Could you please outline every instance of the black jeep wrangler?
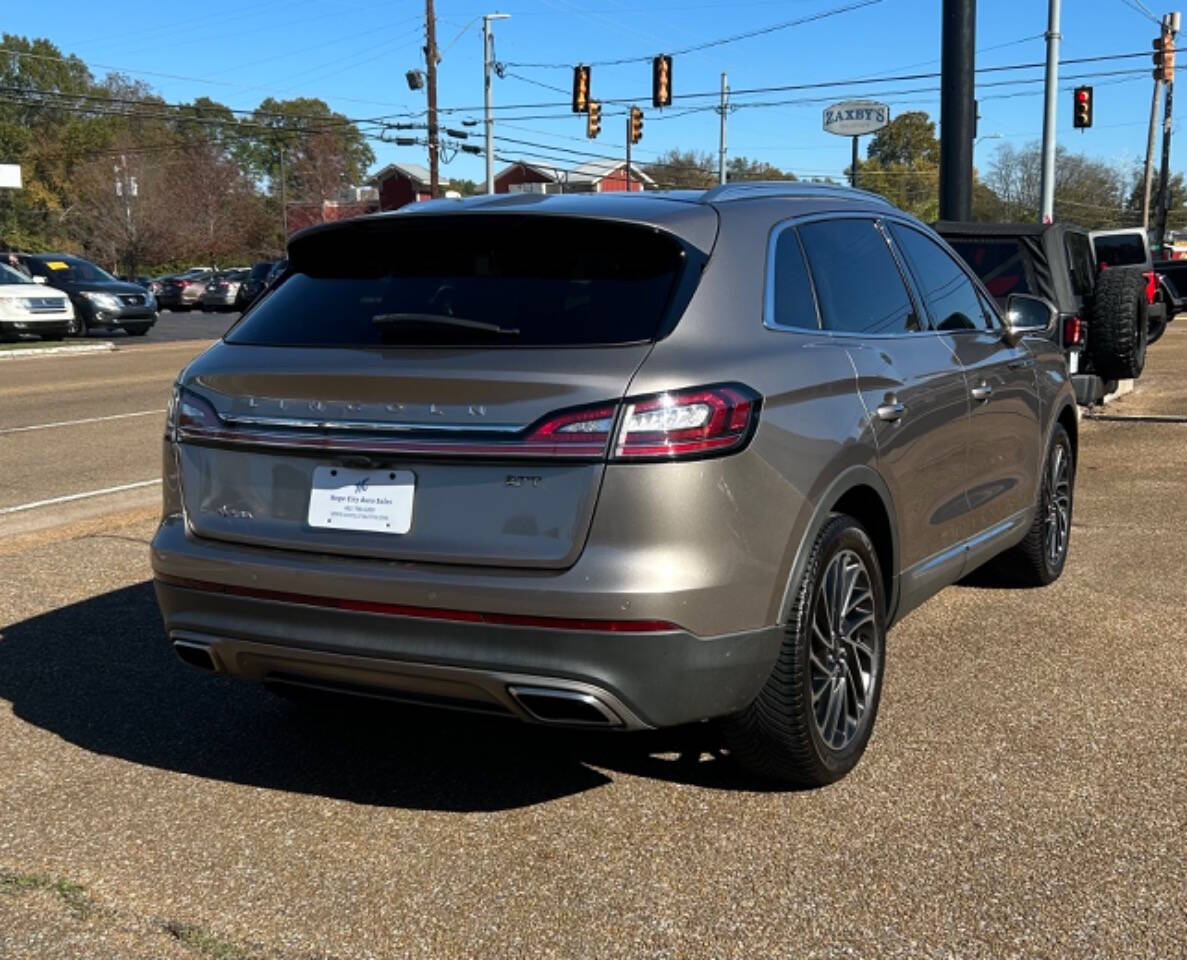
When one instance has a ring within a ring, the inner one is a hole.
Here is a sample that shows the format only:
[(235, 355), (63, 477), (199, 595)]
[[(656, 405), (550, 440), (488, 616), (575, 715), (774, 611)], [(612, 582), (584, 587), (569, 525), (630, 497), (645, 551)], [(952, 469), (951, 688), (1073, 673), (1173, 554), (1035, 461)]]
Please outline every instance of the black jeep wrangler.
[(1099, 269), (1089, 231), (1070, 224), (1002, 224), (940, 221), (934, 227), (967, 262), (1002, 307), (1011, 293), (1026, 293), (1045, 297), (1057, 308), (1060, 318), (1055, 335), (1067, 354), (1070, 373), (1079, 404), (1097, 404), (1121, 379), (1138, 378), (1144, 366), (1149, 333), (1149, 281), (1140, 267), (1108, 266)]

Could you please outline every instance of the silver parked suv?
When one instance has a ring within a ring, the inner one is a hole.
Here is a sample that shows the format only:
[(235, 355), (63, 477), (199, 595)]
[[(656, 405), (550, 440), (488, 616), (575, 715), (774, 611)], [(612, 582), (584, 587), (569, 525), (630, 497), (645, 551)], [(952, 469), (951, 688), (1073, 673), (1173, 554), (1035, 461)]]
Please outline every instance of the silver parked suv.
[(562, 724), (641, 729), (721, 717), (730, 753), (752, 772), (810, 785), (836, 780), (859, 761), (879, 707), (888, 627), (942, 588), (996, 557), (998, 575), (1020, 584), (1050, 584), (1066, 563), (1078, 427), (1064, 357), (1052, 339), (1054, 309), (1042, 299), (1013, 297), (1003, 317), (977, 280), (932, 231), (875, 196), (846, 189), (796, 184), (735, 184), (704, 192), (615, 196), (515, 195), (426, 202), (397, 212), (311, 228), (291, 240), (288, 272), (227, 334), (179, 375), (165, 435), (164, 517), (151, 548), (157, 593), (171, 643), (188, 664), (289, 689), (325, 688)]

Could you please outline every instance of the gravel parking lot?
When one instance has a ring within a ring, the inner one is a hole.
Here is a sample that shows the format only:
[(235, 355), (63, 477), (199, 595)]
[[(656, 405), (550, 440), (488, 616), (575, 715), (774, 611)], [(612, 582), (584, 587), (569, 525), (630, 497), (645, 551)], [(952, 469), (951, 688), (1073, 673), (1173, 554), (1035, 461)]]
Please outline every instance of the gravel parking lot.
[[(951, 588), (907, 618), (890, 636), (882, 711), (868, 754), (852, 776), (820, 792), (788, 792), (741, 779), (721, 756), (711, 727), (634, 736), (552, 732), (489, 719), (377, 706), (299, 711), (257, 688), (209, 678), (180, 665), (167, 648), (147, 575), (155, 508), (128, 499), (0, 536), (0, 893), (0, 957), (221, 958), (508, 957), (1187, 956), (1187, 616), (1182, 572), (1187, 569), (1187, 423), (1085, 419), (1071, 555), (1065, 576), (1048, 590), (1012, 591), (971, 584)], [(188, 352), (179, 345), (92, 357), (13, 361), (29, 372), (1, 387), (0, 474), (13, 476), (41, 450), (56, 450), (43, 482), (65, 492), (64, 472), (95, 464), (86, 484), (154, 477), (160, 418), (136, 413), (163, 406), (169, 380)], [(1107, 416), (1187, 416), (1187, 319), (1155, 345), (1138, 392), (1108, 407)], [(39, 422), (38, 378), (75, 383), (50, 419), (81, 420), (84, 408), (133, 414), (125, 419), (69, 426), (59, 439), (11, 428)], [(102, 386), (122, 362), (143, 391), (117, 410)], [(184, 323), (229, 323), (229, 315), (164, 314), (154, 333), (167, 340)], [(8, 506), (35, 500), (39, 471), (27, 466)], [(100, 453), (129, 448), (126, 462)]]

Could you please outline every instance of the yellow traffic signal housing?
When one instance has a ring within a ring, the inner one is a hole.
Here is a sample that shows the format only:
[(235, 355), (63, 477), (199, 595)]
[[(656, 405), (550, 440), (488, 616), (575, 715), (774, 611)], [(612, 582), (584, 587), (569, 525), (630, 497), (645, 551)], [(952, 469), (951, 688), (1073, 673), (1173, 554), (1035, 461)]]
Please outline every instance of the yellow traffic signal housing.
[(591, 67), (579, 63), (574, 69), (572, 103), (572, 112), (581, 113), (588, 110), (591, 82)]
[(1173, 34), (1165, 33), (1153, 42), (1154, 51), (1153, 60), (1155, 67), (1153, 74), (1155, 79), (1167, 83), (1173, 82), (1175, 63), (1175, 50)]
[(1074, 89), (1074, 107), (1073, 118), (1074, 128), (1079, 129), (1091, 128), (1093, 121), (1093, 88), (1089, 86), (1081, 86)]
[(596, 138), (599, 134), (601, 130), (601, 105), (600, 101), (589, 100), (588, 104), (587, 117), (587, 137), (591, 139)]
[(661, 55), (653, 58), (653, 91), (652, 104), (658, 108), (669, 106), (672, 102), (672, 90), (671, 86), (672, 74), (672, 56)]
[(630, 111), (629, 122), (629, 138), (632, 145), (637, 143), (641, 140), (643, 133), (643, 112), (641, 108), (637, 107), (632, 107)]

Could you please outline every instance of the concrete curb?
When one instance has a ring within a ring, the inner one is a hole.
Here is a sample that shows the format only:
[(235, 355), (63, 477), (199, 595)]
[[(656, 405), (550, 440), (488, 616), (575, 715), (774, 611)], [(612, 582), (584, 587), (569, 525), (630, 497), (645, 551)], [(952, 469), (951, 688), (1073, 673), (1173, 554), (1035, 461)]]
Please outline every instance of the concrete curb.
[(109, 341), (90, 344), (65, 345), (52, 347), (5, 350), (0, 350), (0, 361), (17, 359), (27, 357), (35, 357), (51, 355), (87, 354), (113, 351), (117, 349), (114, 343)]

